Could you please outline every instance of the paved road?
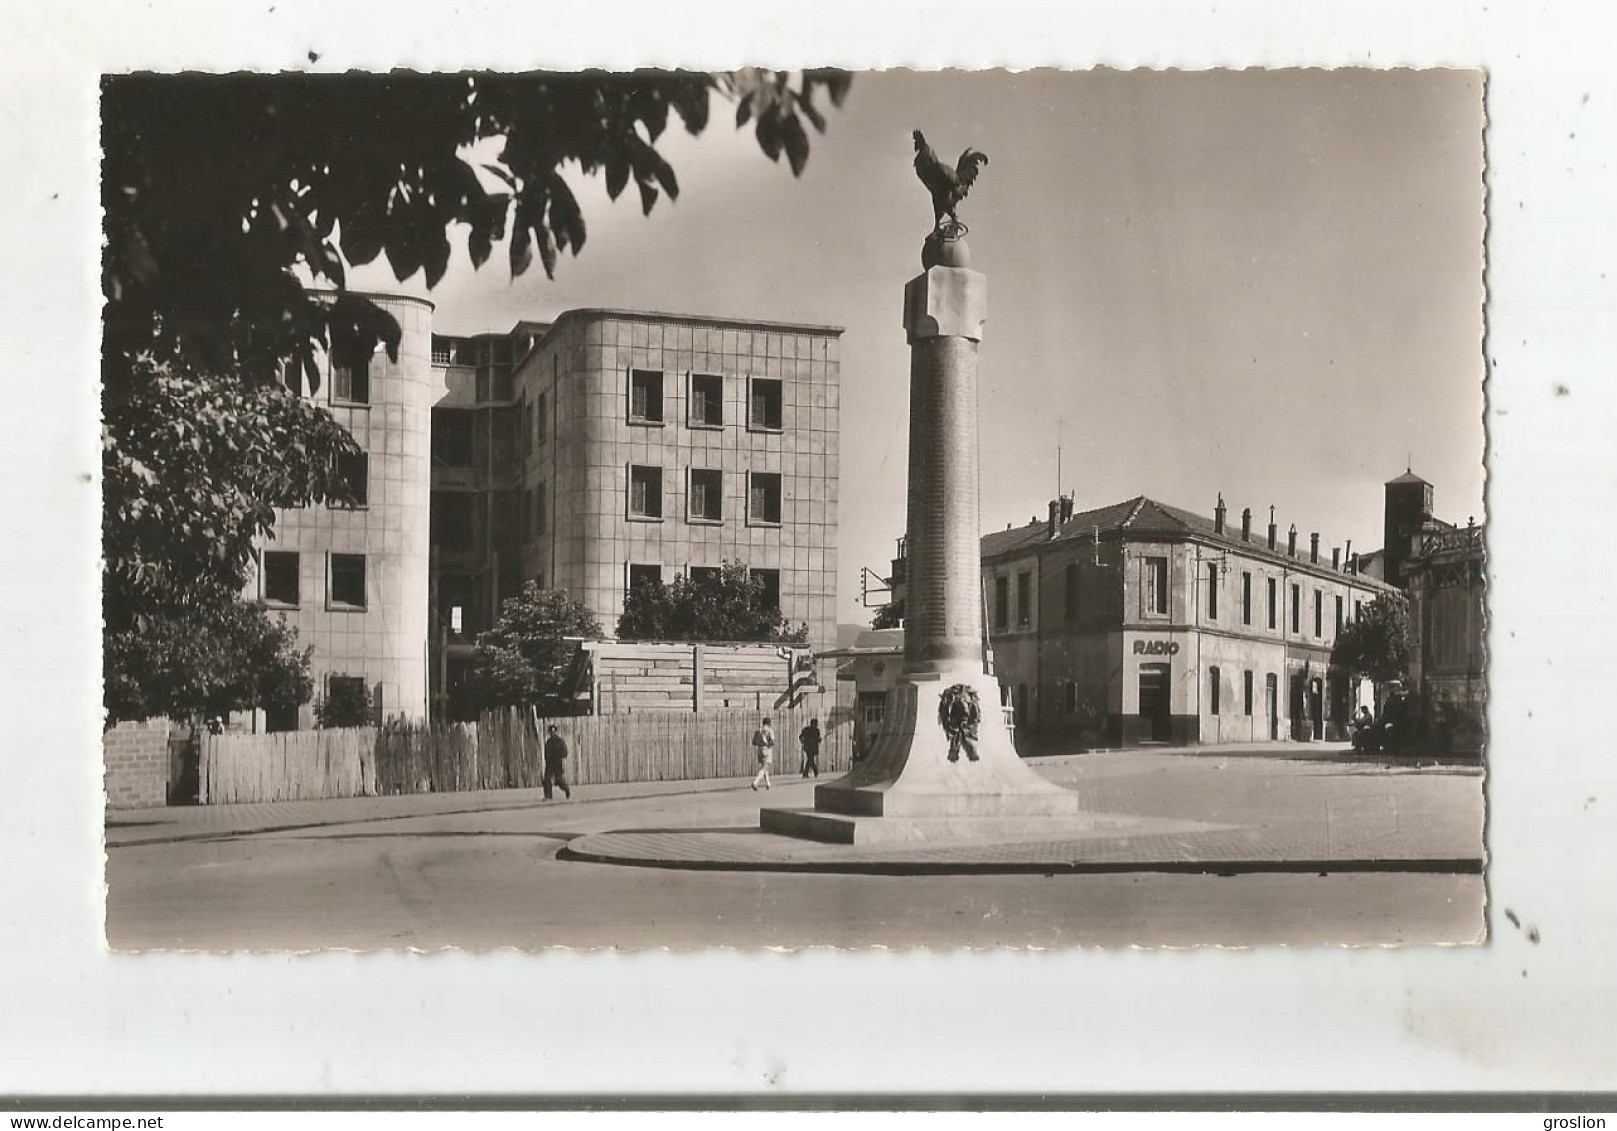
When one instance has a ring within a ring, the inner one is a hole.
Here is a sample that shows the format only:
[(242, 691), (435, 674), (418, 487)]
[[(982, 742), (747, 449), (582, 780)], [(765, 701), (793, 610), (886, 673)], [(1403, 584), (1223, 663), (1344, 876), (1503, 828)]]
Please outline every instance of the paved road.
[[(795, 875), (643, 869), (556, 859), (568, 840), (617, 829), (740, 825), (756, 821), (758, 795), (733, 787), (699, 793), (660, 791), (544, 805), (531, 794), (502, 793), (469, 812), (467, 797), (310, 804), (279, 823), (315, 826), (247, 834), (198, 831), (212, 838), (109, 848), (109, 939), (115, 948), (235, 949), (548, 946), (597, 947), (1009, 945), (1382, 944), (1474, 941), (1482, 935), (1483, 882), (1478, 875), (1353, 873), (1184, 876), (1155, 874), (966, 876)], [(1349, 813), (1376, 821), (1384, 806), (1352, 802), (1355, 797), (1391, 798), (1422, 820), (1475, 821), (1480, 845), (1481, 775), (1465, 770), (1388, 771), (1383, 768), (1271, 759), (1117, 755), (1044, 762), (1040, 770), (1115, 812), (1263, 827)], [(809, 786), (790, 782), (766, 798), (770, 804), (809, 804)], [(276, 807), (237, 816), (264, 822)], [(314, 824), (322, 810), (337, 823)]]

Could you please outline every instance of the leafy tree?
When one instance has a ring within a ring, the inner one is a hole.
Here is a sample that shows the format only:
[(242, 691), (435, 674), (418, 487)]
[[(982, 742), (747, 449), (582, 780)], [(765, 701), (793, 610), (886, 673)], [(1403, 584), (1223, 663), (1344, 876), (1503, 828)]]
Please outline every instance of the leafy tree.
[(572, 706), (566, 696), (577, 649), (568, 638), (601, 639), (605, 634), (592, 612), (561, 590), (544, 590), (530, 580), (518, 596), (504, 600), (496, 626), (478, 637), (463, 704), (476, 709), (510, 706), (534, 707), (543, 715), (566, 713)]
[(260, 605), (239, 600), (220, 608), (210, 607), (201, 612), (147, 616), (140, 627), (108, 632), (105, 639), (107, 725), (124, 720), (157, 717), (196, 720), (254, 708), (270, 710), (295, 708), (310, 699), (313, 688), (309, 672), (311, 648), (297, 649), (297, 630), (282, 617), (272, 618)]
[(1378, 685), (1407, 675), (1410, 648), (1408, 606), (1402, 596), (1383, 594), (1366, 606), (1357, 618), (1344, 624), (1333, 648), (1333, 662), (1346, 668), (1356, 676), (1369, 678)]
[(877, 608), (872, 618), (871, 624), (873, 629), (886, 629), (899, 628), (903, 627), (904, 609), (903, 600), (891, 600), (886, 604)]
[(678, 577), (667, 585), (655, 582), (636, 587), (627, 594), (616, 634), (623, 640), (706, 641), (760, 641), (802, 644), (808, 641), (807, 623), (792, 627), (779, 610), (767, 603), (763, 581), (753, 576), (744, 562), (725, 562), (717, 572), (696, 578)]
[(103, 494), (104, 611), (109, 631), (130, 630), (143, 616), (194, 617), (235, 603), (247, 583), (255, 543), (273, 529), (273, 507), (352, 500), (340, 468), (343, 456), (359, 451), (350, 434), (327, 412), (276, 385), (252, 386), (237, 381), (201, 381), (143, 357), (131, 367), (129, 384), (105, 403), (102, 446)]
[(370, 725), (372, 721), (372, 699), (369, 687), (363, 680), (338, 680), (331, 684), (327, 694), (315, 702), (314, 710), (315, 724), (318, 729), (352, 728)]
[[(116, 371), (144, 352), (199, 374), (238, 374), (250, 383), (274, 382), (288, 360), (318, 389), (321, 349), (343, 364), (361, 361), (382, 341), (395, 360), (400, 336), (396, 322), (368, 299), (346, 290), (345, 265), (367, 264), (384, 254), (400, 281), (423, 271), (429, 289), (443, 277), (451, 255), (450, 228), (464, 228), (472, 265), (480, 267), (503, 240), (513, 277), (527, 271), (536, 252), (548, 276), (554, 274), (559, 253), (582, 249), (587, 226), (564, 172), (603, 175), (612, 200), (632, 184), (648, 215), (661, 195), (677, 198), (679, 179), (655, 146), (674, 116), (692, 136), (707, 128), (714, 99), (734, 103), (737, 128), (750, 124), (763, 154), (800, 174), (809, 155), (809, 127), (826, 129), (817, 94), (839, 105), (851, 83), (847, 73), (819, 69), (793, 73), (749, 69), (722, 75), (675, 71), (630, 73), (113, 75), (102, 83), (105, 326), (109, 367)], [(327, 293), (310, 292), (309, 281), (333, 288)]]

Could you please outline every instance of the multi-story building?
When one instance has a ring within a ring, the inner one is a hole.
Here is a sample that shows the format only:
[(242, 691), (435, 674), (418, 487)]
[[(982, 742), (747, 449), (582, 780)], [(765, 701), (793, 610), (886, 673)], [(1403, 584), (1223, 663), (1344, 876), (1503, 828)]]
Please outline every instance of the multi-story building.
[[(1358, 574), (1339, 547), (1322, 559), (1318, 533), (1299, 550), (1295, 525), (1281, 538), (1272, 517), (1266, 532), (1254, 536), (1249, 509), (1232, 530), (1221, 498), (1212, 519), (1141, 497), (1074, 515), (1070, 497), (1051, 502), (1048, 519), (986, 535), (981, 544), (985, 621), (995, 671), (1016, 719), (1019, 744), (1079, 743), (1117, 747), (1147, 743), (1248, 742), (1346, 738), (1348, 719), (1361, 694), (1347, 673), (1331, 663), (1332, 647), (1342, 627), (1389, 586)], [(894, 564), (895, 594), (902, 590), (903, 552)]]
[[(508, 332), (459, 337), (432, 334), (432, 303), (403, 296), (371, 295), (401, 326), (397, 362), (378, 349), (366, 367), (326, 366), (319, 398), (354, 436), (364, 453), (349, 471), (360, 505), (282, 509), (252, 582), (253, 595), (297, 626), (301, 644), (312, 645), (317, 697), (346, 680), (364, 684), (375, 717), (422, 718), (453, 683), (477, 633), (493, 625), (501, 602), (531, 580), (573, 593), (613, 632), (629, 586), (743, 561), (789, 621), (808, 624), (811, 647), (834, 641), (838, 492), (840, 328), (615, 310), (570, 310), (551, 323), (519, 322)], [(311, 704), (293, 716), (257, 718), (252, 725), (276, 731), (311, 726)]]
[(807, 623), (811, 647), (834, 641), (839, 437), (840, 328), (618, 310), (566, 311), (551, 324), (521, 323), (508, 335), (434, 339), (433, 356), (445, 390), (433, 413), (434, 687), (447, 694), (463, 673), (475, 634), (493, 624), (501, 601), (530, 580), (574, 594), (613, 632), (631, 586), (719, 568), (726, 560), (745, 563), (791, 623)]
[[(274, 538), (266, 543), (252, 583), (254, 593), (271, 611), (281, 613), (298, 629), (300, 646), (313, 646), (312, 667), (317, 697), (328, 695), (341, 680), (364, 685), (376, 716), (422, 717), (426, 709), (429, 570), (428, 453), (431, 414), (438, 394), (429, 355), (433, 304), (404, 296), (371, 295), (398, 323), (402, 334), (396, 362), (379, 349), (365, 366), (341, 367), (326, 360), (317, 397), (351, 433), (364, 453), (348, 471), (360, 504), (356, 508), (325, 505), (278, 510)], [(295, 713), (253, 720), (271, 731), (312, 726), (312, 704)]]

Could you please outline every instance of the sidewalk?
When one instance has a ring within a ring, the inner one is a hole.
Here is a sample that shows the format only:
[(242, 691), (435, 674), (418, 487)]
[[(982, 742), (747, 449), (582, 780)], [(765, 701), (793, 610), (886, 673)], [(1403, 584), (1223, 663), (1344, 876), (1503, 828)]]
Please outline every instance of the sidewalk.
[(198, 805), (109, 810), (105, 820), (106, 846), (111, 848), (217, 838), (363, 822), (580, 805), (609, 801), (747, 790), (749, 777), (592, 785), (574, 788), (574, 800), (545, 802), (538, 788), (491, 790), (226, 805)]

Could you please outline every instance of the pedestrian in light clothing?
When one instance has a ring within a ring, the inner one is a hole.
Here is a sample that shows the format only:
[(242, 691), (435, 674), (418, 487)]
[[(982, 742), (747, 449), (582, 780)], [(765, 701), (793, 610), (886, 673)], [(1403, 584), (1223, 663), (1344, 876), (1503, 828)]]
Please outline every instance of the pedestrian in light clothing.
[(770, 771), (774, 749), (776, 744), (775, 736), (770, 719), (764, 718), (761, 726), (754, 734), (752, 741), (756, 756), (758, 771), (751, 784), (752, 790), (757, 790), (761, 784), (764, 789), (771, 789)]
[(548, 736), (543, 747), (544, 765), (542, 782), (543, 796), (546, 801), (553, 799), (553, 788), (559, 788), (570, 801), (570, 787), (566, 777), (566, 760), (568, 756), (568, 748), (565, 740), (560, 737), (555, 724), (548, 727)]
[(801, 776), (807, 778), (812, 773), (816, 779), (819, 775), (818, 759), (822, 737), (816, 717), (800, 732), (799, 738), (803, 756), (801, 771)]

